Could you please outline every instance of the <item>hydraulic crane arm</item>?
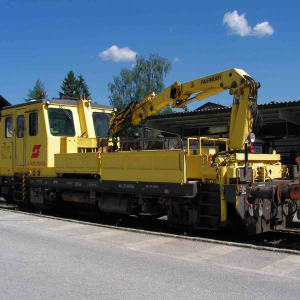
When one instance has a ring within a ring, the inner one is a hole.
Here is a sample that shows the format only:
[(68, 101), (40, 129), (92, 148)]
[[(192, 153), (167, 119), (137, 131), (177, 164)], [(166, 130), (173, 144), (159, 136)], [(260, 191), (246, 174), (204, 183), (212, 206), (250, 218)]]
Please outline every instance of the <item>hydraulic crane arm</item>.
[[(132, 102), (123, 110), (119, 113), (114, 115), (110, 123), (110, 129), (115, 137), (123, 130), (133, 125), (137, 125), (143, 122), (147, 117), (160, 111), (161, 108), (165, 107), (172, 102), (172, 108), (184, 108), (186, 105), (195, 101), (200, 101), (209, 97), (217, 94), (225, 90), (229, 90), (229, 94), (234, 96), (234, 101), (231, 115), (230, 124), (229, 145), (230, 149), (242, 149), (244, 144), (246, 135), (252, 131), (253, 123), (253, 111), (256, 107), (257, 94), (257, 90), (261, 85), (254, 81), (245, 71), (238, 69), (229, 70), (191, 81), (181, 84), (177, 81), (159, 94), (152, 93), (139, 102)], [(194, 94), (196, 94), (193, 98), (189, 98)]]

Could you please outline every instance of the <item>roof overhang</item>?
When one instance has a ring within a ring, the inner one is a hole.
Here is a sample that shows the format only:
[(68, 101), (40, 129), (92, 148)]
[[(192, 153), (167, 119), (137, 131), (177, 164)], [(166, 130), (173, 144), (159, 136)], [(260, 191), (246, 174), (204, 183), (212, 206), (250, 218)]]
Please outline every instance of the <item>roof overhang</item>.
[(0, 95), (0, 110), (2, 110), (2, 108), (6, 106), (10, 106), (11, 105), (5, 98)]
[[(177, 113), (162, 115), (157, 115), (147, 118), (146, 125), (148, 127), (153, 128), (186, 136), (197, 135), (211, 135), (215, 134), (228, 133), (230, 121), (231, 108), (224, 108), (212, 109), (182, 113)], [(287, 134), (298, 135), (298, 127), (300, 124), (300, 101), (295, 101), (291, 102), (287, 102), (263, 104), (258, 106), (258, 109), (263, 121), (263, 125), (259, 133), (262, 138), (271, 134), (280, 137)]]

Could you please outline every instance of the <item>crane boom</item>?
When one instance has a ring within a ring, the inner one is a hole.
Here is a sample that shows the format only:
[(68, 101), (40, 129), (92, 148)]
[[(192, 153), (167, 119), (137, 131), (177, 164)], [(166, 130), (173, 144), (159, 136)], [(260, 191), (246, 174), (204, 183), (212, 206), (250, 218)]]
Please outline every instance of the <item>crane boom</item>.
[[(229, 90), (229, 94), (234, 96), (234, 102), (232, 108), (230, 123), (229, 142), (229, 148), (235, 150), (242, 149), (244, 144), (246, 135), (252, 131), (253, 125), (253, 110), (256, 109), (257, 94), (257, 90), (261, 85), (253, 79), (244, 71), (240, 69), (232, 69), (183, 83), (177, 81), (159, 94), (152, 93), (139, 102), (132, 102), (124, 109), (119, 113), (114, 115), (110, 122), (110, 129), (115, 137), (123, 130), (133, 125), (137, 125), (143, 122), (147, 117), (160, 111), (161, 108), (165, 107), (172, 102), (172, 108), (183, 108), (187, 105), (195, 101), (200, 101), (223, 91)], [(193, 98), (189, 98), (194, 94), (196, 94)]]

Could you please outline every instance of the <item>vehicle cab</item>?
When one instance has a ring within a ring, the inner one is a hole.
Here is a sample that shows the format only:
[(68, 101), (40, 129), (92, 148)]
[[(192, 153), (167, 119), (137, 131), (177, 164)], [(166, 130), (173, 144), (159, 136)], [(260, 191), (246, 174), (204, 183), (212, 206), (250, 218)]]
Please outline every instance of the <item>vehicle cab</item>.
[(15, 174), (30, 174), (30, 176), (49, 176), (53, 177), (57, 176), (54, 170), (54, 158), (55, 154), (68, 153), (76, 153), (97, 152), (97, 138), (103, 138), (107, 136), (109, 125), (109, 121), (112, 114), (112, 108), (108, 106), (95, 104), (88, 100), (50, 99), (34, 100), (29, 102), (5, 107), (1, 110), (0, 139), (1, 146), (0, 169), (1, 176), (12, 176)]

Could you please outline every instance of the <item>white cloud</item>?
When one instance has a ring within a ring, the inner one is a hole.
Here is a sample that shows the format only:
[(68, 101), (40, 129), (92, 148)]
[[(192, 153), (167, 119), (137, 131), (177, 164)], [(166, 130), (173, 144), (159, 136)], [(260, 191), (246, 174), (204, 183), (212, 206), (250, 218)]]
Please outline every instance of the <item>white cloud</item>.
[(116, 62), (126, 62), (135, 61), (137, 53), (138, 52), (135, 52), (128, 47), (120, 48), (118, 46), (114, 45), (112, 46), (106, 50), (100, 53), (99, 56), (100, 57), (104, 60), (112, 60)]
[(173, 61), (175, 62), (179, 62), (180, 61), (178, 57), (174, 57)]
[(237, 34), (243, 37), (244, 36), (250, 35), (251, 31), (251, 27), (249, 26), (247, 21), (245, 18), (245, 13), (239, 16), (237, 11), (235, 9), (235, 11), (231, 13), (231, 12), (226, 13), (223, 18), (223, 24), (227, 24), (227, 25), (230, 29), (230, 34)]
[(274, 33), (274, 29), (273, 28), (269, 23), (270, 22), (264, 22), (262, 23), (258, 23), (253, 29), (253, 35), (260, 37), (269, 36), (267, 35), (272, 35)]
[(269, 22), (258, 23), (253, 29), (249, 26), (247, 21), (245, 17), (246, 13), (239, 15), (237, 11), (235, 10), (235, 11), (226, 13), (223, 18), (223, 25), (227, 25), (229, 29), (229, 34), (236, 34), (242, 36), (242, 37), (247, 36), (256, 36), (261, 38), (264, 37), (272, 35), (274, 31), (273, 27), (269, 24)]

